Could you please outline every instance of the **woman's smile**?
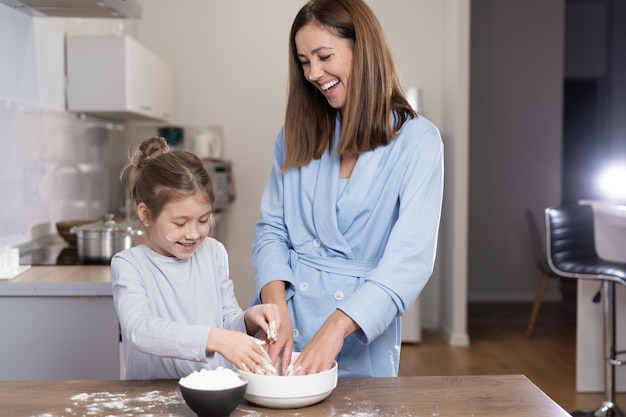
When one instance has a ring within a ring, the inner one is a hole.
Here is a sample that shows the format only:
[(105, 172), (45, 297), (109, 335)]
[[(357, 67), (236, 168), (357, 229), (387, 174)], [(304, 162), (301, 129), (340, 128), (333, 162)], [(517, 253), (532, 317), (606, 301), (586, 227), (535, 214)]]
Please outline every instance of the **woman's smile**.
[(329, 91), (332, 87), (336, 86), (339, 82), (338, 78), (325, 84), (321, 87), (325, 92)]

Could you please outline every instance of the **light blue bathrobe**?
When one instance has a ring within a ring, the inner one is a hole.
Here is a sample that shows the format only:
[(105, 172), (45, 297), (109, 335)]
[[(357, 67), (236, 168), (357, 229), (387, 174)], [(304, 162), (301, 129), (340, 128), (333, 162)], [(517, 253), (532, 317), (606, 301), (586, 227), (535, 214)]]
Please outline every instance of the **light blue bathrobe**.
[[(443, 144), (437, 128), (425, 118), (419, 117), (405, 123), (398, 137), (388, 145), (360, 155), (349, 180), (339, 180), (340, 157), (334, 152), (325, 154), (305, 167), (292, 169), (280, 174), (285, 152), (285, 144), (282, 128), (275, 142), (273, 166), (261, 201), (261, 218), (257, 224), (252, 256), (256, 289), (252, 304), (260, 303), (260, 289), (271, 281), (280, 280), (287, 282), (287, 296), (294, 332), (294, 350), (300, 352), (331, 313), (337, 309), (342, 310), (360, 326), (360, 330), (347, 337), (338, 358), (340, 377), (359, 376), (397, 376), (401, 342), (400, 317), (414, 301), (427, 282), (433, 270), (443, 194)], [(334, 142), (336, 146), (340, 129), (338, 120)]]

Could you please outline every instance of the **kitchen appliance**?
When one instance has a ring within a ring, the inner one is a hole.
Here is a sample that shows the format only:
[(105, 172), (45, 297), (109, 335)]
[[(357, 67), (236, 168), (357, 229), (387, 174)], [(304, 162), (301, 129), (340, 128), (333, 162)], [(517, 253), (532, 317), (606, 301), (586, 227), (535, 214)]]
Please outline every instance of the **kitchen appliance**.
[(86, 262), (108, 264), (115, 253), (131, 247), (133, 242), (133, 236), (141, 234), (141, 232), (129, 226), (114, 222), (112, 214), (108, 214), (100, 221), (79, 226), (73, 227), (70, 232), (77, 234), (77, 249), (79, 258)]
[(236, 196), (235, 189), (234, 178), (231, 161), (214, 158), (203, 158), (202, 160), (211, 178), (215, 196), (213, 208), (214, 212), (224, 211), (234, 201)]
[(69, 248), (76, 249), (77, 245), (77, 238), (76, 234), (71, 232), (74, 227), (81, 226), (85, 224), (96, 222), (99, 219), (68, 220), (56, 222), (56, 229), (59, 234), (68, 244)]
[(202, 158), (222, 158), (222, 136), (219, 131), (219, 127), (196, 127), (191, 132), (191, 142), (193, 146), (193, 153)]
[(184, 139), (184, 130), (182, 127), (172, 126), (164, 126), (159, 128), (158, 129), (158, 134), (166, 140), (168, 144), (171, 148), (182, 148)]

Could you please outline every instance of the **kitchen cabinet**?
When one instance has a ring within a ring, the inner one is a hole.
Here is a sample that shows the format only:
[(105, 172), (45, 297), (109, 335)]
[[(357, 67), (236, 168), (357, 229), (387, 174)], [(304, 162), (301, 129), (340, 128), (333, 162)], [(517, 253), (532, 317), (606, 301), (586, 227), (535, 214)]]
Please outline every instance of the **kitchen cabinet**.
[(67, 89), (67, 110), (74, 112), (80, 112), (110, 119), (139, 120), (150, 120), (165, 121), (169, 119), (172, 113), (172, 73), (169, 65), (130, 36), (68, 36), (66, 41)]
[(119, 379), (122, 365), (120, 347), (119, 324), (114, 306), (109, 266), (34, 266), (11, 280), (0, 282), (0, 380), (115, 379)]

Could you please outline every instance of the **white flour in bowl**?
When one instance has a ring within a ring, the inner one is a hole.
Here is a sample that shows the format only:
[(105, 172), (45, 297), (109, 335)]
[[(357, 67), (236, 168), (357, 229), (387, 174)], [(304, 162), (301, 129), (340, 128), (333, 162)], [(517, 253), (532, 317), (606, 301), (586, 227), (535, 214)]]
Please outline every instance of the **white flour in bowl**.
[(221, 367), (214, 370), (209, 370), (203, 369), (199, 371), (195, 371), (179, 380), (180, 384), (188, 388), (202, 390), (218, 390), (232, 388), (245, 384), (245, 381), (239, 377), (237, 373), (229, 369)]

